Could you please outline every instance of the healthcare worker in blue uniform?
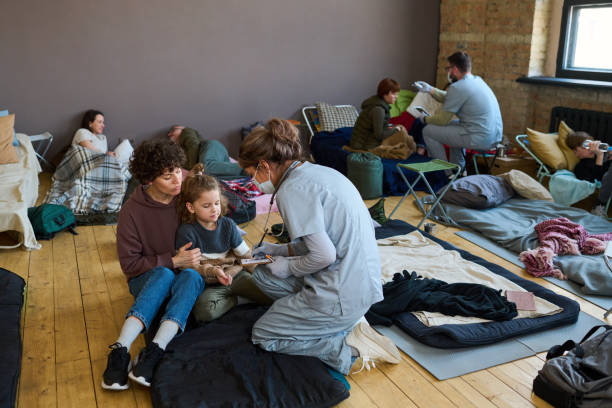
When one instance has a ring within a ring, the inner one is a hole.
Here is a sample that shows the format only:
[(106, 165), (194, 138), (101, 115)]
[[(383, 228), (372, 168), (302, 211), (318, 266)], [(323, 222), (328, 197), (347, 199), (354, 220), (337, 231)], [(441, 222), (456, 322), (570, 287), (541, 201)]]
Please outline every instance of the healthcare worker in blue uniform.
[(419, 91), (429, 93), (435, 99), (443, 104), (442, 108), (432, 116), (423, 116), (419, 119), (427, 125), (423, 129), (423, 137), (430, 157), (438, 159), (446, 160), (445, 144), (450, 147), (449, 158), (450, 162), (464, 166), (465, 162), (462, 149), (488, 150), (494, 148), (503, 138), (503, 123), (498, 102), (493, 92), (483, 79), (471, 73), (471, 60), (468, 54), (464, 52), (457, 52), (448, 57), (447, 75), (450, 85), (446, 91), (440, 90), (422, 81), (417, 81), (414, 85)]
[(369, 326), (363, 317), (372, 304), (383, 299), (380, 262), (372, 222), (368, 211), (357, 190), (345, 176), (333, 169), (301, 161), (302, 151), (296, 127), (287, 121), (273, 118), (265, 127), (257, 128), (245, 138), (240, 147), (239, 164), (251, 176), (262, 192), (273, 194), (292, 242), (283, 245), (264, 242), (254, 250), (253, 255), (270, 254), (275, 262), (257, 267), (254, 276), (256, 283), (264, 293), (275, 300), (269, 310), (254, 324), (251, 341), (266, 350), (289, 354), (315, 356), (343, 374), (348, 374), (356, 358), (361, 359), (361, 368), (369, 368), (371, 362), (400, 363), (399, 352), (391, 340), (379, 334)]

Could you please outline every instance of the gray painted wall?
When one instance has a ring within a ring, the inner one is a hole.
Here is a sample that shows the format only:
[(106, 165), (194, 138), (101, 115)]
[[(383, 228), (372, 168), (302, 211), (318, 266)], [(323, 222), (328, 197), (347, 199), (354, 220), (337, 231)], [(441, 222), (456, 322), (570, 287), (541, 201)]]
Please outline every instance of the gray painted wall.
[(56, 137), (50, 156), (69, 143), (85, 109), (94, 108), (104, 112), (109, 146), (114, 147), (120, 138), (133, 138), (139, 141), (163, 135), (172, 123), (181, 123), (199, 129), (204, 136), (221, 140), (234, 155), (238, 150), (240, 126), (275, 116), (296, 118), (301, 106), (321, 101), (359, 105), (363, 99), (375, 93), (377, 82), (385, 76), (396, 78), (405, 88), (416, 79), (434, 82), (439, 28), (439, 2), (428, 0), (256, 0), (103, 0), (5, 1), (0, 18), (0, 90), (0, 108), (7, 108), (16, 114), (16, 131), (33, 134), (49, 131)]

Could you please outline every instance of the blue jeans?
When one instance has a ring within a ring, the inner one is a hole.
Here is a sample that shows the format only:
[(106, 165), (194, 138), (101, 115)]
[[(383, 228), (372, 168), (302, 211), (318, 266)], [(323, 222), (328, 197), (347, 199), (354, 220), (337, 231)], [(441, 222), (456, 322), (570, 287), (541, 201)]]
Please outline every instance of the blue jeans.
[(169, 320), (176, 322), (183, 332), (188, 317), (196, 300), (204, 288), (204, 281), (197, 271), (190, 269), (184, 269), (177, 274), (165, 267), (159, 266), (129, 281), (128, 285), (131, 294), (136, 298), (126, 317), (133, 316), (141, 320), (147, 330), (155, 317), (164, 301), (169, 297), (169, 301), (160, 321)]

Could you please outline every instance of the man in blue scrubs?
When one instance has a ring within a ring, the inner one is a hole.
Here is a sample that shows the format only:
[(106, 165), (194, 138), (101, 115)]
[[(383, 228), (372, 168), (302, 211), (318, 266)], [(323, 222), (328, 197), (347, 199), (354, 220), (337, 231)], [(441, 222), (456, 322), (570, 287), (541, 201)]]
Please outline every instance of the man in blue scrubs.
[[(440, 90), (422, 81), (417, 81), (414, 85), (421, 92), (430, 93), (435, 99), (443, 104), (442, 108), (434, 115), (421, 118), (427, 126), (423, 129), (423, 136), (430, 157), (439, 159), (446, 160), (444, 144), (450, 147), (450, 162), (463, 166), (465, 162), (462, 152), (463, 148), (479, 150), (489, 150), (495, 147), (502, 139), (503, 124), (498, 102), (494, 94), (487, 84), (479, 77), (471, 74), (471, 59), (465, 52), (457, 52), (448, 57), (447, 75), (450, 85), (446, 91)], [(457, 116), (458, 120), (453, 120), (453, 116)]]

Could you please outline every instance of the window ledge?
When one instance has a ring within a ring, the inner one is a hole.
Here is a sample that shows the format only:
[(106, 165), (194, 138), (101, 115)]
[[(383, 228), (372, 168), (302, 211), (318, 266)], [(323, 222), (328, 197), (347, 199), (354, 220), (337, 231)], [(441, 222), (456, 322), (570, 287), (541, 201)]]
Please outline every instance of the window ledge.
[(605, 90), (612, 90), (612, 82), (587, 80), (567, 78), (563, 78), (540, 76), (535, 76), (531, 77), (519, 77), (516, 81), (520, 83), (535, 84), (570, 87), (595, 88)]

